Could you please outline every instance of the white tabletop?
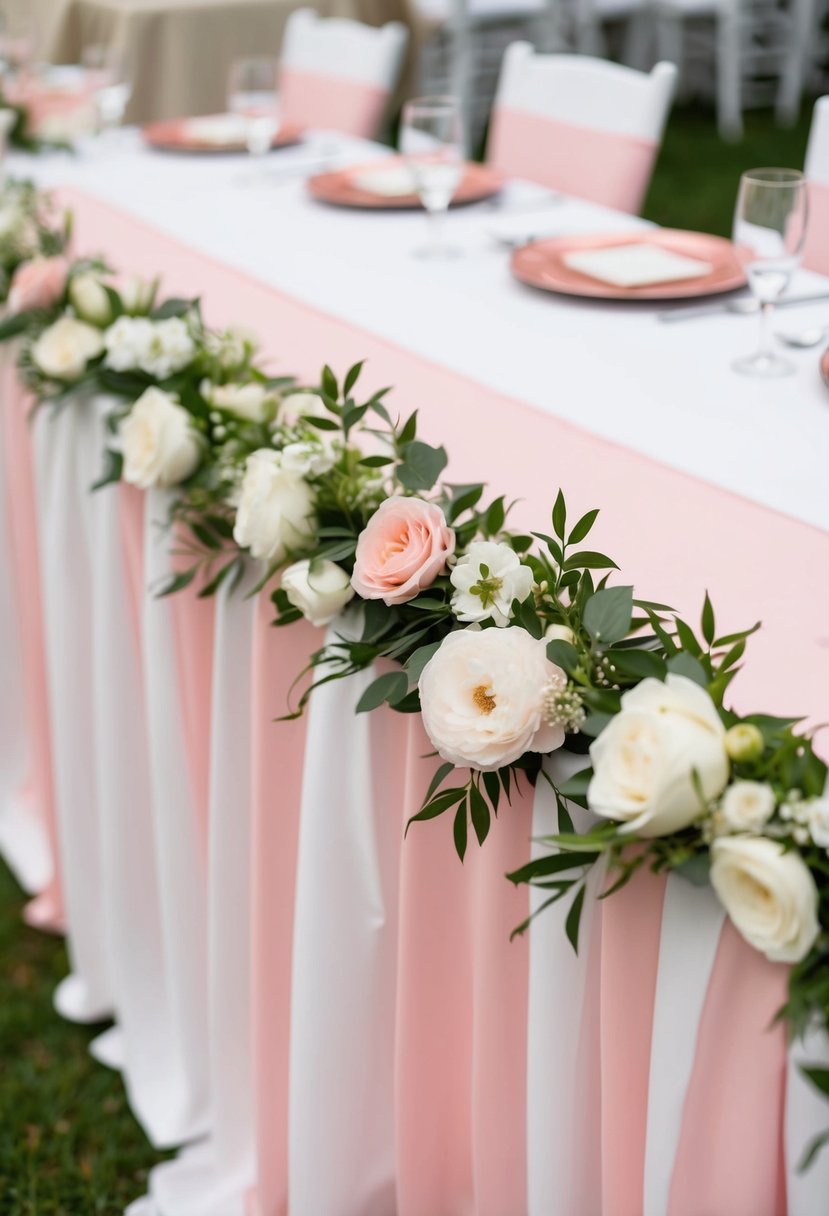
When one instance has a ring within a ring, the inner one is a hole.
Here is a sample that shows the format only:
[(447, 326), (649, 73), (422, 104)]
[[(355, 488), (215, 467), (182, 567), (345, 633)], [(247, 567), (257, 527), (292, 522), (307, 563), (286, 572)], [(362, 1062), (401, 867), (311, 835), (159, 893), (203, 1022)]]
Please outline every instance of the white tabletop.
[[(383, 152), (371, 145), (318, 134), (307, 145), (275, 154), (260, 168), (241, 158), (180, 156), (146, 150), (135, 131), (113, 137), (107, 150), (45, 157), (9, 157), (10, 173), (32, 176), (45, 185), (73, 185), (157, 226), (162, 231), (293, 296), (506, 394), (705, 480), (829, 531), (829, 391), (819, 379), (817, 349), (790, 353), (798, 372), (785, 380), (759, 381), (734, 374), (729, 363), (757, 345), (757, 317), (725, 315), (664, 326), (656, 318), (659, 307), (581, 301), (534, 291), (512, 280), (508, 252), (491, 238), (495, 230), (539, 235), (630, 230), (643, 221), (517, 183), (506, 190), (500, 207), (484, 204), (451, 213), (445, 231), (463, 255), (444, 263), (417, 260), (411, 251), (425, 239), (423, 214), (350, 212), (316, 203), (307, 197), (302, 172), (317, 167), (321, 153), (336, 166), (370, 160)], [(829, 301), (781, 311), (775, 328), (795, 330), (829, 322)], [(826, 278), (799, 271), (790, 289), (792, 294), (829, 288)]]

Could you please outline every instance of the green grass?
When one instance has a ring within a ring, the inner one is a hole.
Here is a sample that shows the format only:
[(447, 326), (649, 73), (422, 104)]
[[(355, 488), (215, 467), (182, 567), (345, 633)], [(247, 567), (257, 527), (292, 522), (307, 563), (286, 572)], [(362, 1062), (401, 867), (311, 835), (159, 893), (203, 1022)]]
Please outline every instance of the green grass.
[[(147, 1171), (158, 1158), (128, 1111), (120, 1078), (91, 1059), (87, 1044), (102, 1027), (82, 1028), (64, 1022), (52, 1011), (51, 994), (68, 967), (62, 942), (24, 927), (19, 919), (24, 897), (0, 862), (0, 1216), (120, 1216), (125, 1206), (144, 1191)], [(768, 112), (748, 115), (746, 138), (738, 145), (725, 145), (718, 140), (711, 112), (694, 107), (673, 112), (644, 213), (662, 225), (729, 234), (739, 174), (745, 169), (765, 165), (802, 166), (811, 112), (807, 105), (795, 130), (776, 129)]]
[(769, 111), (753, 111), (746, 115), (744, 139), (739, 143), (727, 144), (719, 140), (712, 111), (701, 107), (684, 107), (673, 110), (645, 204), (644, 216), (664, 226), (692, 229), (730, 236), (734, 206), (740, 174), (750, 168), (769, 167), (802, 168), (811, 118), (812, 102), (802, 106), (799, 122), (793, 129), (777, 128)]
[(52, 992), (68, 968), (63, 941), (27, 928), (19, 918), (25, 900), (6, 867), (0, 861), (0, 1213), (4, 1216), (121, 1216), (128, 1203), (144, 1192), (148, 1169), (159, 1160), (128, 1110), (120, 1076), (95, 1062), (88, 1054), (88, 1043), (103, 1027), (79, 1027), (65, 1022), (52, 1010)]

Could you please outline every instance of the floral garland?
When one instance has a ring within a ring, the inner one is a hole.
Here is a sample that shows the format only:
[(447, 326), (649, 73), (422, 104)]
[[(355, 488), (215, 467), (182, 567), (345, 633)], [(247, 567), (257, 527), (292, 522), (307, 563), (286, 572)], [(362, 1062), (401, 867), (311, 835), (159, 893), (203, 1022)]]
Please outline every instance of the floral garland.
[[(199, 578), (201, 596), (239, 579), (249, 558), (260, 561), (279, 627), (303, 618), (323, 627), (348, 612), (352, 621), (310, 658), (314, 681), (287, 716), (300, 715), (314, 688), (391, 658), (397, 666), (368, 685), (355, 709), (364, 713), (384, 703), (401, 712), (419, 712), (440, 762), (414, 823), (452, 813), (454, 846), (463, 860), (470, 828), (483, 846), (493, 818), (522, 782), (548, 781), (555, 791), (559, 832), (543, 841), (548, 850), (508, 877), (546, 892), (542, 908), (569, 897), (566, 931), (575, 949), (589, 874), (596, 864), (607, 868), (606, 897), (644, 868), (710, 884), (739, 933), (767, 958), (792, 964), (785, 1015), (793, 1035), (829, 1022), (829, 806), (826, 766), (796, 719), (734, 714), (724, 702), (754, 627), (722, 636), (707, 594), (698, 631), (666, 605), (637, 599), (629, 586), (609, 585), (613, 559), (583, 546), (597, 520), (597, 509), (570, 523), (562, 492), (555, 498), (549, 534), (509, 530), (504, 497), (484, 503), (485, 485), (443, 483), (447, 453), (418, 439), (416, 414), (397, 420), (386, 405), (387, 389), (358, 401), (359, 363), (340, 382), (328, 366), (314, 388), (298, 389), (289, 378), (272, 378), (255, 362), (256, 340), (246, 332), (207, 330), (194, 300), (156, 302), (157, 282), (117, 281), (101, 262), (67, 260), (44, 249), (15, 268), (1, 338), (22, 335), (18, 361), (22, 377), (39, 401), (60, 401), (80, 392), (105, 392), (115, 399), (103, 485), (120, 478), (143, 489), (176, 488), (170, 519), (189, 564), (160, 590), (171, 594)], [(561, 748), (585, 756), (585, 768), (558, 786), (543, 762)], [(576, 833), (568, 803), (592, 813), (593, 827)], [(829, 1069), (806, 1069), (816, 1086), (829, 1095)]]

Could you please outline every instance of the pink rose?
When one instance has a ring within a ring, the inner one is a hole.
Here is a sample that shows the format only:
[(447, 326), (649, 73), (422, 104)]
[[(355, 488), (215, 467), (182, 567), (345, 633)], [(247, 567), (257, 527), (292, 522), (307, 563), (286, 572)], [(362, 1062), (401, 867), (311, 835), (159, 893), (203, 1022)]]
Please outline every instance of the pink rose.
[(358, 539), (352, 585), (355, 591), (364, 599), (380, 599), (390, 606), (411, 600), (431, 584), (445, 569), (447, 559), (455, 550), (455, 536), (439, 507), (415, 498), (393, 497), (386, 500), (373, 515)]
[(56, 303), (65, 290), (68, 273), (68, 262), (63, 256), (35, 258), (19, 265), (13, 276), (8, 302), (10, 311), (14, 313), (47, 308)]

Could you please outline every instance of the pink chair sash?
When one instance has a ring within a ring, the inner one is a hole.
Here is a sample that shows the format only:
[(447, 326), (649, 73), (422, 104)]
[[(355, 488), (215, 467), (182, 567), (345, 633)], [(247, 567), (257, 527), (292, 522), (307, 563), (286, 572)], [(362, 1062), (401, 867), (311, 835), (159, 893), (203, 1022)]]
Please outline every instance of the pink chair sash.
[(500, 106), (494, 114), (488, 149), (488, 160), (497, 169), (508, 176), (528, 179), (553, 189), (634, 214), (640, 210), (649, 182), (658, 147), (657, 141), (594, 129)]
[(349, 79), (285, 67), (281, 73), (279, 96), (281, 118), (286, 125), (295, 125), (305, 128), (333, 129), (359, 137), (369, 138), (375, 135), (382, 119), (388, 95), (387, 91), (377, 86)]
[(804, 268), (829, 276), (829, 183), (810, 181), (808, 185), (808, 199), (809, 211), (806, 238), (802, 261)]

